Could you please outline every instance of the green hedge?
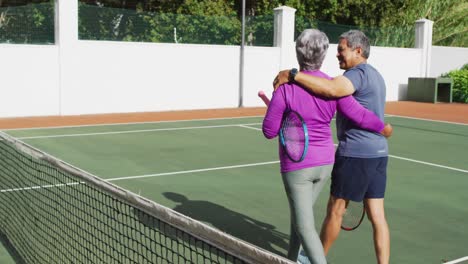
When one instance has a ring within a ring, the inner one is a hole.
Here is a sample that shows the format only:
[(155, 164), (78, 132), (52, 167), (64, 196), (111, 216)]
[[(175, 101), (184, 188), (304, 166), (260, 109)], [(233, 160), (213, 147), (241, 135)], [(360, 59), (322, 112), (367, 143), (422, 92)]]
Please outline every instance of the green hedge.
[(452, 78), (453, 82), (453, 102), (455, 102), (468, 103), (468, 64), (465, 64), (462, 68), (458, 70), (454, 70), (442, 75), (441, 77), (448, 77)]

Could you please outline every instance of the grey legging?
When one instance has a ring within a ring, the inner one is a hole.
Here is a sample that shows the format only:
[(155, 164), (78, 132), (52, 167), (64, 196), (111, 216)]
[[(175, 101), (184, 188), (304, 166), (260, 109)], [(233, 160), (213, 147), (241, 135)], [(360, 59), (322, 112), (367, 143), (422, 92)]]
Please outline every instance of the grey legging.
[(313, 207), (316, 200), (327, 181), (330, 177), (333, 165), (327, 165), (323, 166), (313, 167), (290, 172), (282, 173), (282, 177), (290, 207), (291, 217), (291, 228), (290, 243), (288, 253), (288, 258), (296, 262), (301, 243), (311, 263), (318, 264), (325, 264), (326, 262), (322, 244), (315, 228), (315, 223), (314, 218)]

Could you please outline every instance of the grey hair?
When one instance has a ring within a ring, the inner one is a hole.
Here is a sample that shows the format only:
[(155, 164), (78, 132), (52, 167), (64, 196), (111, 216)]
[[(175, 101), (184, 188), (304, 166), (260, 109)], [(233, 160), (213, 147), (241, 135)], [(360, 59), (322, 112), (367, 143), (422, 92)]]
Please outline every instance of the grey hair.
[(357, 30), (351, 30), (342, 34), (339, 38), (340, 40), (342, 39), (346, 39), (347, 41), (347, 46), (352, 49), (361, 48), (363, 57), (367, 59), (370, 55), (370, 46), (368, 37), (361, 31)]
[(321, 67), (329, 46), (329, 42), (328, 38), (326, 34), (316, 29), (305, 29), (299, 36), (296, 41), (296, 56), (301, 70), (317, 70)]

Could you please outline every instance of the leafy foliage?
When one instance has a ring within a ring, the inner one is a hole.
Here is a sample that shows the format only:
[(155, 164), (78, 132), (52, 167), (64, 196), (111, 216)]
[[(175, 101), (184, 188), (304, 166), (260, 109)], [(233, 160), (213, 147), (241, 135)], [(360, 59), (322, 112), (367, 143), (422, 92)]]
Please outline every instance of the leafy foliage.
[[(191, 15), (168, 13), (142, 12), (144, 11), (115, 8), (109, 8), (80, 4), (79, 9), (80, 20), (79, 27), (79, 39), (100, 40), (137, 41), (144, 42), (158, 42), (175, 43), (179, 42), (188, 43), (221, 44), (227, 45), (240, 43), (239, 33), (240, 31), (240, 22), (235, 15), (227, 16), (221, 16)], [(198, 12), (206, 11), (213, 12), (213, 8), (224, 8), (216, 5), (212, 5), (213, 1), (210, 5), (203, 5), (199, 6)], [(184, 5), (179, 9), (184, 10)]]
[(448, 0), (443, 1), (437, 0), (406, 0), (401, 7), (386, 15), (382, 20), (381, 26), (392, 25), (401, 25), (405, 26), (409, 25), (413, 25), (416, 20), (423, 18), (434, 21), (433, 32), (433, 45), (444, 46), (451, 46), (468, 47), (468, 15), (468, 1)]
[(12, 6), (5, 6), (7, 3), (0, 1), (0, 43), (14, 43), (53, 44), (55, 39), (54, 28), (54, 7), (52, 1), (41, 3), (28, 5), (24, 5)]
[[(373, 41), (372, 45), (406, 47), (414, 47), (414, 23), (417, 19), (426, 18), (434, 21), (433, 45), (468, 47), (468, 15), (468, 2), (455, 0), (348, 0), (344, 1), (332, 0), (246, 0), (246, 38), (248, 44), (266, 46), (272, 45), (273, 33), (273, 9), (284, 5), (296, 8), (296, 37), (304, 28), (315, 27), (326, 32), (332, 42), (336, 42), (340, 33), (353, 28), (358, 28), (364, 31)], [(131, 41), (174, 42), (212, 44), (239, 45), (241, 39), (241, 22), (242, 0), (79, 0), (80, 12), (79, 30), (80, 38), (85, 39)], [(53, 0), (0, 0), (0, 42), (19, 43), (54, 43), (54, 21)]]

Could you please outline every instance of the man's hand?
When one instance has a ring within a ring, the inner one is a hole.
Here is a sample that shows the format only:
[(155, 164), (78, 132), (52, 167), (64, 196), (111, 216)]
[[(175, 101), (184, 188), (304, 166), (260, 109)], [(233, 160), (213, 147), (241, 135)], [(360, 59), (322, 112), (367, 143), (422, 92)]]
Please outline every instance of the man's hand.
[(277, 76), (276, 76), (274, 80), (273, 85), (274, 90), (275, 90), (281, 85), (289, 82), (289, 74), (290, 70), (282, 70), (284, 71), (280, 71)]
[(388, 138), (392, 135), (393, 131), (393, 126), (392, 128), (391, 124), (387, 123), (384, 128), (380, 133), (381, 134), (387, 138)]

